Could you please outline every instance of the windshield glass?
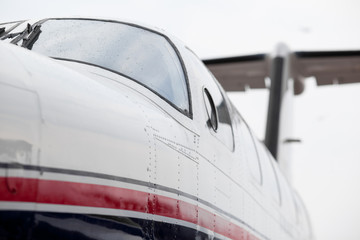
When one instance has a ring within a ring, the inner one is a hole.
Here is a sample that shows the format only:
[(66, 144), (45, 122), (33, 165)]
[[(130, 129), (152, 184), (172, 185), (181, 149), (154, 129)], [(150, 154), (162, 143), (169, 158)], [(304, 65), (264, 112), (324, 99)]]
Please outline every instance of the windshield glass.
[(80, 19), (54, 19), (45, 21), (41, 25), (41, 31), (34, 42), (28, 48), (40, 53), (54, 58), (77, 61), (101, 67), (123, 75), (141, 84), (157, 94), (162, 98), (169, 102), (183, 113), (188, 114), (190, 110), (188, 96), (188, 90), (187, 83), (181, 62), (176, 51), (170, 41), (161, 34), (136, 26), (116, 22)]

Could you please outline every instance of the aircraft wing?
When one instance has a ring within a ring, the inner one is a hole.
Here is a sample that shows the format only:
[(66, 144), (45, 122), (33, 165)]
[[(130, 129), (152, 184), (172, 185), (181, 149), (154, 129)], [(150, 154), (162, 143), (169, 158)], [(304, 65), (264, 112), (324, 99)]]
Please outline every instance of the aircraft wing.
[(268, 75), (269, 71), (268, 72), (267, 55), (265, 54), (259, 54), (257, 55), (251, 55), (238, 57), (234, 57), (215, 59), (205, 60), (203, 61), (209, 69), (221, 84), (223, 88), (227, 91), (244, 91), (247, 86), (251, 88), (265, 88), (265, 79)]
[[(324, 51), (322, 52), (294, 52), (290, 53), (290, 75), (295, 81), (295, 94), (301, 94), (303, 87), (303, 79), (309, 77), (315, 77), (318, 85), (339, 84), (360, 82), (360, 51)], [(226, 91), (244, 91), (247, 86), (251, 88), (265, 88), (265, 77), (271, 76), (270, 70), (271, 60), (271, 55), (263, 54), (245, 56), (204, 60), (205, 64), (223, 86)]]
[(295, 52), (294, 57), (295, 55), (294, 67), (293, 65), (294, 72), (298, 78), (304, 78), (314, 76), (316, 79), (318, 85), (327, 85), (337, 83), (339, 84), (360, 82), (360, 51), (333, 51), (331, 52)]

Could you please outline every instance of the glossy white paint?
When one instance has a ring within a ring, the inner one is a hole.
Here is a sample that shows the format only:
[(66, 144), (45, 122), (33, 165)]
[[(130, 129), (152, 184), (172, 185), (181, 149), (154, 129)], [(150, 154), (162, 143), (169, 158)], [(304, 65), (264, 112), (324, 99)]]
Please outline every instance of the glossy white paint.
[[(188, 76), (191, 95), (192, 118), (186, 116), (148, 89), (124, 77), (97, 67), (71, 62), (55, 60), (9, 44), (0, 42), (0, 66), (9, 66), (0, 70), (0, 139), (10, 142), (16, 141), (15, 151), (20, 151), (19, 141), (25, 142), (32, 147), (24, 155), (11, 159), (5, 154), (0, 154), (0, 162), (20, 164), (93, 173), (132, 179), (132, 182), (121, 182), (108, 179), (100, 180), (93, 176), (81, 177), (65, 173), (43, 172), (32, 170), (1, 170), (1, 176), (20, 176), (38, 179), (95, 184), (130, 189), (172, 198), (206, 210), (230, 223), (234, 223), (260, 239), (310, 239), (311, 235), (303, 207), (295, 208), (294, 195), (279, 171), (274, 160), (270, 158), (262, 144), (256, 143), (258, 149), (254, 148), (255, 139), (251, 138), (247, 125), (234, 108), (229, 104), (229, 109), (233, 131), (234, 149), (232, 150), (217, 137), (221, 129), (216, 132), (207, 124), (208, 120), (203, 94), (204, 88), (208, 88), (211, 94), (216, 85), (212, 78), (208, 78), (194, 65), (190, 51), (179, 40), (173, 40), (183, 60)], [(48, 211), (58, 211), (99, 214), (103, 209), (106, 214), (136, 217), (174, 223), (190, 227), (220, 238), (227, 239), (217, 232), (192, 223), (156, 215), (105, 209), (91, 207), (63, 206), (43, 204), (15, 204), (6, 202), (0, 204), (3, 210), (5, 205), (12, 209)], [(251, 173), (251, 166), (258, 167), (259, 174), (258, 178)], [(277, 194), (277, 182), (280, 183), (280, 200), (273, 199)], [(255, 153), (261, 148), (264, 154)], [(275, 168), (276, 179), (271, 175)], [(214, 227), (221, 223), (215, 220)]]

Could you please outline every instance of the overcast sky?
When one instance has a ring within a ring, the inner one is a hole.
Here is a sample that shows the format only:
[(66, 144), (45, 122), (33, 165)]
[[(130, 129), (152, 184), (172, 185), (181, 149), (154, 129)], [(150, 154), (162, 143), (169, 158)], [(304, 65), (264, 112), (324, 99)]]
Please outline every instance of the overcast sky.
[[(20, 1), (2, 0), (0, 22), (42, 17), (67, 16), (97, 16), (109, 18), (128, 19), (159, 27), (176, 36), (184, 42), (202, 58), (206, 58), (268, 52), (272, 51), (276, 43), (285, 42), (292, 50), (319, 50), (360, 49), (360, 0), (254, 0), (250, 1), (240, 0), (200, 0), (196, 1), (184, 0), (179, 1), (151, 0), (76, 0), (48, 1), (42, 0)], [(295, 122), (295, 137), (302, 138), (302, 143), (294, 146), (293, 175), (293, 182), (308, 207), (317, 239), (322, 240), (340, 239), (355, 240), (360, 239), (360, 128), (360, 84), (342, 86), (316, 87), (312, 80), (308, 80), (305, 93), (295, 100), (294, 118)], [(267, 95), (262, 91), (253, 91), (237, 96), (231, 95), (240, 110), (261, 139), (264, 131)]]
[(271, 51), (275, 44), (281, 41), (285, 42), (293, 49), (316, 49), (353, 48), (359, 47), (359, 35), (358, 30), (360, 1), (356, 0), (254, 0), (250, 1), (240, 0), (199, 0), (195, 1), (185, 0), (180, 1), (166, 0), (77, 0), (47, 1), (43, 0), (19, 1), (2, 0), (0, 21), (10, 21), (18, 18), (23, 19), (38, 17), (83, 15), (131, 19), (160, 27), (180, 38), (202, 57), (208, 57), (249, 53), (256, 52)]

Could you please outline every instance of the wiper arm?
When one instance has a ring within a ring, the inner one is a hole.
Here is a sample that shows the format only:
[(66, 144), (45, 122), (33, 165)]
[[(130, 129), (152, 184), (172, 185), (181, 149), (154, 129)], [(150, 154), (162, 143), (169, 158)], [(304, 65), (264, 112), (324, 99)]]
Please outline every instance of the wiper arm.
[(4, 40), (9, 38), (13, 38), (23, 33), (24, 31), (20, 32), (12, 33), (9, 33), (4, 36), (0, 38), (0, 40)]
[(23, 33), (23, 31), (15, 33), (10, 33), (12, 30), (16, 28), (20, 25), (26, 21), (18, 21), (16, 22), (3, 23), (2, 25), (11, 25), (9, 26), (1, 27), (0, 30), (0, 40), (4, 40), (9, 38), (13, 38), (17, 36), (22, 33)]
[(10, 37), (12, 38), (16, 36), (17, 34), (18, 36), (10, 42), (11, 43), (15, 44), (21, 40), (25, 38), (25, 36), (29, 34), (32, 30), (32, 28), (30, 24), (28, 22), (26, 29), (24, 31), (17, 33), (10, 34), (4, 37), (6, 37), (5, 39)]
[[(14, 33), (10, 33), (2, 37), (1, 40), (3, 40), (8, 38), (12, 38), (16, 37), (9, 43), (16, 44), (20, 41), (23, 40), (22, 45), (20, 46), (27, 48), (31, 50), (32, 47), (35, 42), (38, 38), (41, 32), (40, 27), (42, 26), (40, 25), (36, 25), (33, 29), (32, 26), (29, 24), (27, 24), (27, 26), (25, 30), (21, 32)], [(0, 35), (2, 32), (1, 33), (2, 30), (4, 28), (0, 28)], [(4, 32), (5, 30), (5, 29), (3, 30)]]
[(0, 38), (5, 32), (5, 27), (1, 27), (3, 28), (0, 28)]
[(41, 26), (42, 25), (36, 25), (33, 30), (28, 37), (23, 39), (22, 47), (28, 48), (30, 51), (32, 48), (34, 43), (35, 43), (39, 36), (42, 31), (40, 30)]

